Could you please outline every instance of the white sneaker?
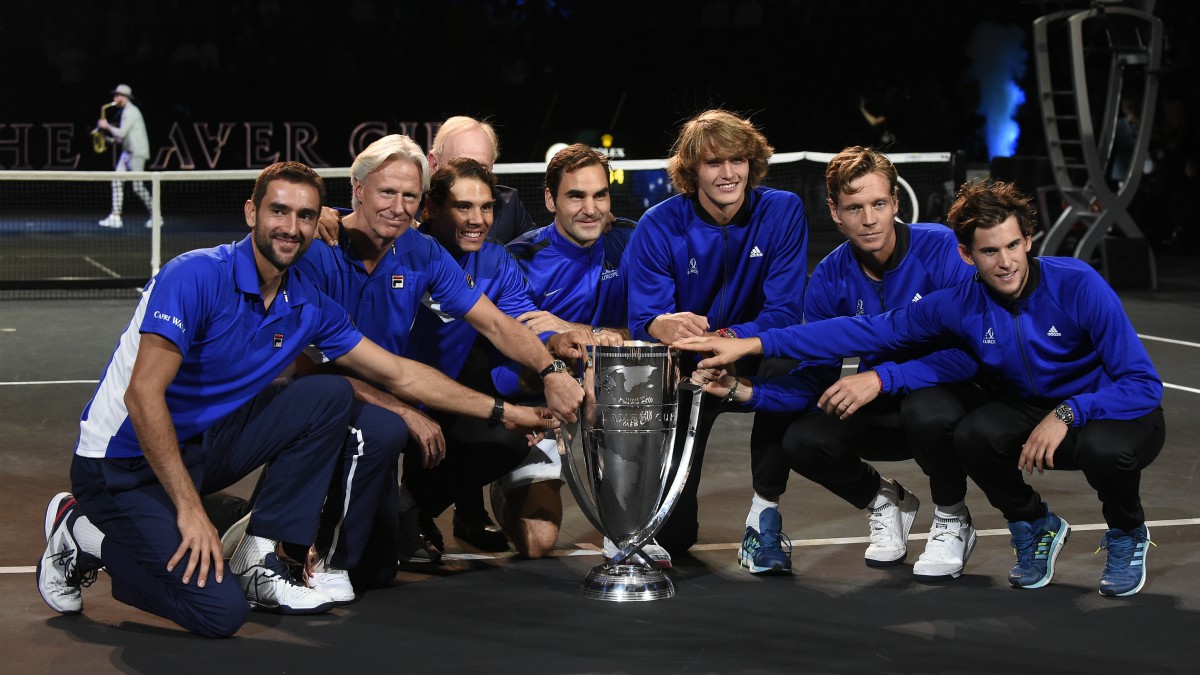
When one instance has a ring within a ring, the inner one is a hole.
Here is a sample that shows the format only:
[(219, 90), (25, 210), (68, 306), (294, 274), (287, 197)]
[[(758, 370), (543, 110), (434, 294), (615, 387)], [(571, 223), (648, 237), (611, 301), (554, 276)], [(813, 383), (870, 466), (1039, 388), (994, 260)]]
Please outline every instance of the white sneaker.
[[(672, 563), (671, 557), (667, 550), (661, 546), (653, 539), (643, 545), (641, 551), (653, 561), (655, 567), (659, 569), (672, 569)], [(618, 547), (606, 536), (603, 540), (603, 549), (606, 562), (611, 562), (618, 552)]]
[(350, 580), (348, 571), (330, 566), (327, 560), (318, 560), (312, 567), (305, 570), (305, 580), (308, 587), (322, 592), (329, 596), (335, 603), (348, 603), (355, 600), (356, 594)]
[(123, 222), (121, 216), (116, 214), (111, 214), (107, 217), (99, 221), (99, 225), (102, 227), (113, 228), (119, 228), (123, 227)]
[(80, 550), (67, 524), (67, 520), (75, 505), (75, 499), (70, 493), (62, 492), (51, 499), (46, 511), (44, 528), (47, 539), (46, 549), (37, 566), (37, 581), (39, 593), (48, 606), (61, 614), (76, 614), (82, 611), (82, 587), (93, 582), (97, 573), (95, 569), (82, 573), (78, 567)]
[(288, 614), (314, 614), (326, 612), (337, 603), (325, 592), (307, 587), (294, 579), (285, 563), (274, 553), (267, 553), (263, 561), (239, 572), (230, 568), (243, 590), (251, 608)]
[(959, 577), (976, 543), (976, 531), (971, 522), (969, 511), (947, 519), (936, 515), (925, 550), (914, 565), (913, 570), (914, 577), (927, 580), (953, 579)]
[(868, 517), (871, 530), (870, 535), (870, 544), (865, 552), (865, 562), (870, 567), (886, 567), (901, 563), (907, 555), (907, 540), (920, 504), (916, 496), (902, 488), (899, 483), (884, 478), (878, 493), (889, 500), (882, 506), (871, 510)]

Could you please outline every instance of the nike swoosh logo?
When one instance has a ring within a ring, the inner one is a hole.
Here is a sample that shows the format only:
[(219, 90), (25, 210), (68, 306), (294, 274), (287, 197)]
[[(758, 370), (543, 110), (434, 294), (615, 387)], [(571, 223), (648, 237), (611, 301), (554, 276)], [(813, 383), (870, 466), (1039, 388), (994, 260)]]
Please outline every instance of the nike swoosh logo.
[(544, 297), (548, 297), (558, 292), (563, 289), (560, 288), (553, 291), (548, 292), (544, 293)]

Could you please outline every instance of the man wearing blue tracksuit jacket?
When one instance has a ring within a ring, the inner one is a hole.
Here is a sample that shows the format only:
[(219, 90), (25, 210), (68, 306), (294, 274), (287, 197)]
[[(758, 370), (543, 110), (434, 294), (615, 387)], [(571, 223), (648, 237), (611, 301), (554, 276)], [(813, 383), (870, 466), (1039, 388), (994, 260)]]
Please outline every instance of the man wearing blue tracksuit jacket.
[(1166, 435), (1161, 406), (1163, 384), (1114, 292), (1089, 265), (1071, 258), (1029, 258), (1035, 219), (1028, 199), (1008, 183), (963, 185), (947, 219), (960, 241), (960, 255), (977, 269), (977, 280), (929, 295), (909, 307), (874, 317), (843, 318), (770, 332), (746, 341), (699, 339), (678, 343), (683, 348), (717, 352), (700, 364), (711, 368), (750, 353), (802, 355), (811, 359), (902, 348), (944, 336), (957, 338), (987, 372), (995, 373), (1006, 390), (1003, 396), (968, 413), (955, 429), (955, 448), (968, 473), (1008, 521), (1017, 560), (1008, 578), (1014, 588), (1040, 588), (1051, 582), (1056, 559), (1071, 530), (1067, 522), (1052, 512), (1019, 473), (1053, 468), (1082, 470), (1101, 500), (1108, 528), (1100, 543), (1109, 553), (1098, 587), (1105, 596), (1135, 595), (1144, 585), (1149, 538), (1140, 497), (1140, 472), (1159, 454)]
[[(516, 317), (532, 330), (560, 332), (580, 329), (593, 335), (599, 344), (618, 345), (627, 337), (627, 289), (619, 265), (636, 223), (612, 216), (608, 158), (586, 145), (578, 142), (557, 152), (548, 163), (545, 175), (545, 204), (554, 217), (552, 224), (528, 233), (509, 243), (508, 250), (527, 278), (533, 300), (541, 309)], [(525, 510), (519, 511), (509, 499), (497, 509), (497, 499), (493, 499), (494, 512), (505, 521), (505, 529), (539, 533), (533, 540), (552, 546), (561, 522), (561, 467), (557, 447), (543, 446), (546, 453), (536, 462), (529, 462), (500, 481), (505, 493), (521, 489)], [(526, 387), (530, 378), (519, 378), (520, 370), (511, 361), (493, 371), (493, 377), (501, 394), (516, 393)], [(642, 548), (660, 567), (669, 567), (670, 557), (652, 541)], [(605, 538), (605, 555), (614, 556), (615, 546)], [(493, 489), (493, 497), (502, 493)]]
[[(697, 371), (692, 378), (716, 396), (725, 396), (736, 381), (742, 385), (733, 398), (756, 410), (803, 413), (789, 426), (782, 445), (792, 469), (870, 514), (870, 544), (865, 553), (865, 563), (876, 568), (898, 564), (907, 556), (907, 539), (920, 503), (916, 496), (882, 476), (864, 459), (891, 460), (915, 458), (928, 477), (935, 508), (934, 525), (928, 545), (913, 570), (919, 578), (953, 578), (959, 576), (977, 538), (965, 505), (966, 475), (953, 452), (953, 429), (959, 418), (983, 401), (982, 390), (970, 380), (978, 368), (969, 354), (955, 347), (932, 344), (899, 352), (887, 351), (862, 356), (857, 374), (841, 378), (841, 359), (806, 361), (790, 374), (774, 378), (736, 378), (728, 372), (713, 380), (707, 371)], [(898, 173), (888, 157), (874, 150), (857, 146), (843, 150), (831, 159), (825, 173), (831, 217), (848, 240), (817, 265), (806, 291), (805, 320), (810, 323), (839, 316), (873, 316), (920, 301), (924, 295), (968, 281), (974, 269), (961, 261), (953, 232), (941, 224), (905, 224), (895, 220), (898, 204)], [(754, 574), (769, 573), (748, 546), (739, 556)], [(833, 396), (847, 401), (839, 410), (827, 404)]]
[[(634, 339), (670, 343), (693, 335), (753, 336), (763, 330), (800, 323), (803, 313), (803, 296), (807, 267), (807, 222), (802, 201), (792, 193), (760, 187), (772, 149), (762, 134), (748, 121), (724, 111), (710, 109), (686, 123), (674, 145), (667, 169), (674, 186), (681, 193), (649, 209), (640, 220), (620, 266), (629, 288), (629, 329)], [(746, 523), (758, 527), (762, 510), (776, 506), (790, 472), (779, 445), (787, 418), (759, 413), (752, 433), (751, 457), (755, 494)], [(660, 529), (657, 539), (671, 554), (683, 553), (698, 539), (697, 495), (706, 441), (714, 419), (723, 410), (740, 408), (718, 405), (716, 399), (704, 408), (696, 435), (691, 473), (672, 515)], [(787, 372), (794, 364), (764, 363), (759, 374)], [(752, 372), (759, 364), (755, 361), (739, 365), (743, 372)], [(686, 434), (680, 433), (676, 442), (683, 444)], [(679, 405), (690, 404), (686, 394)]]

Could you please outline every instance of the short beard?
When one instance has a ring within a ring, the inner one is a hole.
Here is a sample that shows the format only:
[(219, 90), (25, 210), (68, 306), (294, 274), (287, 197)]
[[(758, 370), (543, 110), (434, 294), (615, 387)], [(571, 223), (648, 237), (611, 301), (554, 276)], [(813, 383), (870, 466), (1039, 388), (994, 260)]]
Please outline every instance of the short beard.
[(271, 235), (259, 234), (265, 232), (256, 227), (254, 239), (255, 246), (265, 259), (281, 272), (294, 264), (306, 251), (309, 243), (301, 242), (301, 246), (297, 251), (294, 256), (287, 260), (283, 259), (278, 252), (273, 248)]

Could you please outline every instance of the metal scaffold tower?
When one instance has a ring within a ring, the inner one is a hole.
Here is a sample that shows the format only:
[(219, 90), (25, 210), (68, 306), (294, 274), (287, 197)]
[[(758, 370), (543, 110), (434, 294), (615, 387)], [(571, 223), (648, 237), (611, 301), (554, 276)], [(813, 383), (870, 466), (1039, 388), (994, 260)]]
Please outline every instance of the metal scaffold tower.
[[(1124, 251), (1136, 250), (1144, 281), (1138, 285), (1156, 287), (1154, 258), (1142, 232), (1128, 212), (1142, 178), (1155, 111), (1163, 38), (1162, 21), (1147, 11), (1106, 2), (1094, 2), (1087, 9), (1066, 10), (1043, 16), (1033, 22), (1038, 92), (1050, 162), (1057, 187), (1066, 208), (1042, 237), (1037, 253), (1054, 256), (1070, 235), (1078, 237), (1072, 255), (1089, 262), (1099, 253), (1102, 272), (1111, 284), (1118, 270), (1114, 269), (1111, 246), (1101, 246), (1109, 235), (1124, 237)], [(1132, 101), (1138, 123), (1132, 131), (1132, 148), (1116, 146), (1123, 103)], [(1127, 153), (1128, 174), (1113, 187), (1105, 178), (1117, 151)]]

